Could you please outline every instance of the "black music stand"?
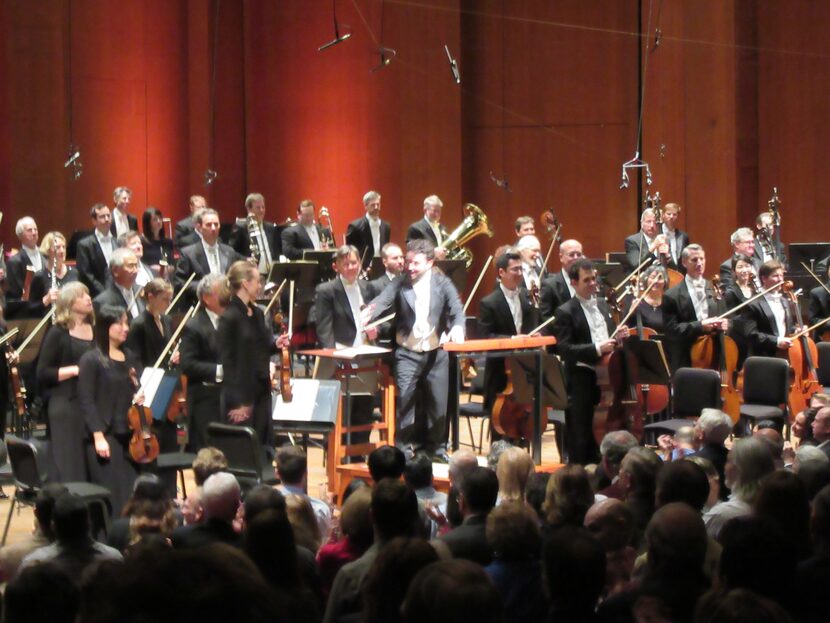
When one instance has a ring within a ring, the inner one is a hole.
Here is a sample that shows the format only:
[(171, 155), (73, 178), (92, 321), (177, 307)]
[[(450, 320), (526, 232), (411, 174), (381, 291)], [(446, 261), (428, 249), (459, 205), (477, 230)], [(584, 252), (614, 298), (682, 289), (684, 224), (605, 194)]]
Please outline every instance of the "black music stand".
[[(636, 359), (638, 375), (637, 383), (645, 385), (671, 385), (671, 373), (662, 344), (659, 340), (641, 339), (637, 336), (632, 336), (623, 341), (624, 351)], [(644, 393), (648, 391), (644, 388)]]
[[(313, 294), (316, 284), (315, 280), (318, 268), (316, 262), (303, 261), (283, 262), (277, 262), (273, 263), (267, 281), (275, 283), (279, 286), (284, 280), (294, 281), (295, 285), (295, 301), (299, 292), (309, 291)], [(287, 284), (283, 291), (283, 296), (289, 292), (289, 284)]]
[(830, 255), (830, 243), (789, 243), (788, 254), (789, 272), (797, 274), (806, 272), (801, 264), (802, 261), (815, 273), (822, 278), (826, 277), (827, 265), (827, 260)]
[(463, 293), (466, 287), (467, 275), (466, 265), (464, 260), (434, 260), (434, 266), (440, 269), (453, 283), (459, 293)]
[(335, 252), (334, 250), (307, 250), (303, 250), (303, 261), (316, 263), (319, 269), (316, 282), (319, 283), (335, 278), (335, 271), (333, 267)]
[(594, 266), (597, 271), (599, 280), (605, 285), (615, 288), (627, 277), (628, 272), (622, 264), (611, 262), (595, 262)]

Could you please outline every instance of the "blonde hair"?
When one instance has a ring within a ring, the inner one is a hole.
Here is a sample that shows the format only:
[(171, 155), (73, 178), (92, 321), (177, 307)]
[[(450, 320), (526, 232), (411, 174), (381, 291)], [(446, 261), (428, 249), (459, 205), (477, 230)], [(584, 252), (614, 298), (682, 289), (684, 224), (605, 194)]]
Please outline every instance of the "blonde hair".
[[(72, 308), (77, 299), (85, 294), (89, 294), (87, 286), (80, 282), (70, 282), (65, 284), (60, 288), (57, 300), (55, 304), (55, 323), (69, 331), (75, 324), (75, 320), (72, 314)], [(91, 325), (94, 325), (94, 313), (92, 312), (85, 317), (84, 321)]]
[(497, 464), (496, 472), (499, 483), (501, 503), (513, 501), (523, 501), (525, 492), (529, 478), (535, 471), (535, 466), (528, 452), (518, 447), (510, 447), (502, 453)]
[(294, 532), (296, 543), (308, 549), (316, 554), (322, 542), (322, 538), (316, 516), (310, 502), (306, 497), (293, 494), (285, 495), (287, 516)]
[(146, 301), (150, 295), (157, 296), (163, 293), (168, 292), (172, 294), (174, 287), (162, 278), (154, 278), (142, 288), (142, 298)]
[(251, 276), (257, 272), (257, 267), (244, 260), (240, 260), (233, 263), (228, 271), (228, 277), (230, 288), (232, 293), (238, 292), (242, 286), (242, 283), (247, 280), (253, 277)]
[(65, 236), (61, 233), (57, 231), (53, 231), (47, 233), (42, 240), (39, 249), (44, 255), (48, 255), (52, 249), (53, 241), (58, 240), (62, 240), (65, 246), (67, 242)]

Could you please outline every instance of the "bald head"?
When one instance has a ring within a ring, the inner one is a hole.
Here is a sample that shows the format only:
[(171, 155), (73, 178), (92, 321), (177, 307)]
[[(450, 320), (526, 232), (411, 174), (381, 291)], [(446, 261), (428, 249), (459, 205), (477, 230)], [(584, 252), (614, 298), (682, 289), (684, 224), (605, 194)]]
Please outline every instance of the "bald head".
[(620, 499), (608, 498), (592, 505), (585, 516), (584, 525), (603, 545), (606, 551), (616, 551), (625, 547), (630, 543), (633, 536), (634, 524), (633, 516), (629, 508)]
[(478, 466), (476, 455), (472, 451), (465, 449), (460, 449), (452, 454), (449, 464), (449, 479), (451, 484), (456, 484), (462, 480), (464, 476)]
[(569, 239), (561, 242), (559, 249), (559, 258), (562, 266), (566, 273), (570, 268), (572, 264), (583, 257), (583, 249), (581, 243), (574, 239)]
[(215, 518), (229, 522), (233, 520), (237, 512), (241, 499), (241, 489), (235, 476), (226, 472), (219, 472), (209, 477), (205, 482), (202, 489), (202, 505), (206, 519)]
[(777, 430), (770, 428), (757, 429), (753, 434), (753, 437), (759, 438), (766, 443), (769, 448), (774, 460), (779, 461), (782, 457), (782, 453), (784, 445), (784, 440), (782, 436)]

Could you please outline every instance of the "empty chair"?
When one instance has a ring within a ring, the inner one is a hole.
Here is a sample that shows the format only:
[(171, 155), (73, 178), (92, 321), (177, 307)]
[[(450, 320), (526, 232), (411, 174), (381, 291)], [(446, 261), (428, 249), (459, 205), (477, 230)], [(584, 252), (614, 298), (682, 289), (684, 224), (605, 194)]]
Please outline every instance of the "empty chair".
[(772, 357), (760, 357), (754, 356), (748, 358), (744, 365), (743, 403), (741, 407), (741, 421), (745, 431), (750, 430), (752, 425), (755, 421), (766, 419), (783, 420), (786, 414), (790, 371), (788, 360)]
[(817, 344), (818, 354), (818, 360), (817, 364), (818, 368), (817, 372), (820, 385), (824, 388), (824, 392), (830, 391), (830, 342), (818, 342)]
[(229, 466), (227, 471), (235, 475), (244, 489), (257, 484), (276, 484), (280, 481), (276, 476), (274, 467), (270, 463), (266, 463), (264, 451), (258, 440), (255, 432), (252, 428), (218, 423), (209, 423), (207, 430), (207, 440), (209, 445), (222, 451), (226, 458)]
[(679, 368), (672, 377), (672, 383), (671, 418), (647, 424), (644, 428), (649, 435), (655, 437), (660, 434), (667, 433), (673, 433), (683, 426), (691, 426), (704, 408), (721, 408), (721, 381), (719, 373), (715, 370), (698, 368)]

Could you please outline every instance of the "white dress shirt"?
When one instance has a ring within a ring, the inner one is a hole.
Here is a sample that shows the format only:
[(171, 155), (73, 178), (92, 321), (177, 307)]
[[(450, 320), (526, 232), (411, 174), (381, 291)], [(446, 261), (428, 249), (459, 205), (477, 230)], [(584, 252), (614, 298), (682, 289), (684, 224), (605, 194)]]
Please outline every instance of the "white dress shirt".
[(40, 252), (37, 248), (29, 248), (24, 246), (23, 249), (29, 259), (29, 264), (34, 268), (35, 272), (41, 271), (43, 268), (43, 260), (42, 256)]
[(95, 235), (106, 261), (108, 267), (109, 266), (113, 249), (113, 243), (114, 241), (110, 231), (108, 229), (106, 235), (102, 235), (98, 229), (95, 230)]
[(696, 280), (691, 278), (688, 274), (684, 278), (693, 303), (697, 320), (701, 322), (709, 317), (708, 304), (705, 291), (706, 281), (702, 278)]
[(786, 315), (785, 300), (779, 292), (772, 292), (764, 295), (765, 298), (774, 316), (775, 320), (777, 335), (780, 338), (786, 337), (787, 332), (786, 327)]
[(115, 224), (116, 230), (116, 237), (121, 235), (130, 231), (129, 222), (128, 218), (126, 214), (115, 208), (112, 213), (112, 220)]
[(219, 252), (218, 243), (209, 246), (202, 238), (202, 243), (208, 262), (211, 274), (223, 274)]
[(364, 345), (362, 324), (360, 319), (363, 302), (359, 286), (357, 282), (350, 284), (340, 275), (339, 277), (347, 296), (350, 306), (356, 331), (353, 343), (344, 346), (358, 347)]
[(662, 226), (662, 231), (666, 238), (669, 244), (670, 252), (671, 257), (676, 264), (678, 263), (677, 242), (677, 230), (669, 230), (667, 226), (664, 223)]
[(312, 242), (314, 250), (321, 250), (322, 247), (318, 231), (316, 225), (312, 225), (310, 226), (303, 226), (309, 237)]
[[(205, 307), (205, 311), (215, 330), (218, 330), (219, 315), (206, 308)], [(216, 364), (216, 383), (221, 383), (223, 380), (223, 364)]]
[(373, 218), (366, 214), (366, 218), (369, 224), (372, 237), (374, 253), (373, 257), (380, 257), (381, 255), (380, 221), (378, 218)]
[(438, 247), (442, 244), (443, 240), (440, 227), (440, 223), (436, 221), (436, 222), (431, 221), (426, 217), (423, 218), (428, 223), (434, 234), (436, 238)]
[(605, 318), (599, 309), (596, 297), (592, 297), (587, 299), (577, 296), (588, 323), (593, 344), (597, 346), (597, 351), (599, 354), (599, 344), (606, 341), (610, 338)]
[(432, 269), (428, 269), (412, 286), (415, 297), (415, 322), (409, 335), (404, 337), (402, 343), (399, 338), (399, 344), (412, 351), (423, 352), (434, 350), (439, 347), (439, 340), (434, 327), (430, 325), (429, 316), (431, 293), (431, 283)]
[(504, 295), (514, 321), (515, 329), (515, 334), (520, 334), (523, 320), (521, 304), (518, 289), (514, 290), (508, 290), (501, 282), (499, 285)]
[(123, 287), (116, 283), (115, 286), (120, 291), (126, 302), (127, 306), (127, 313), (130, 317), (135, 318), (139, 315), (140, 312), (138, 303), (136, 299), (136, 295), (133, 289), (128, 289)]

